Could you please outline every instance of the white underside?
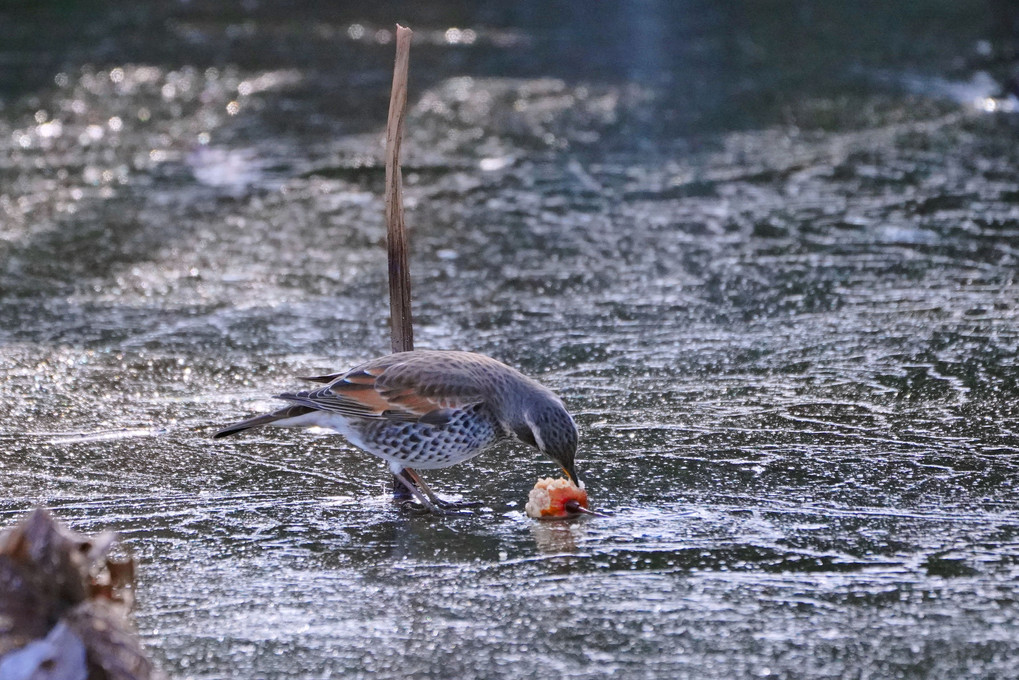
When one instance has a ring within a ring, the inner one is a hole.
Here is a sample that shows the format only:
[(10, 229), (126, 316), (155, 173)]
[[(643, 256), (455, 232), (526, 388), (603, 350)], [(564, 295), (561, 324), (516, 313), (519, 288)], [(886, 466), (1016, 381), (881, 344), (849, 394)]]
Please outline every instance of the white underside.
[[(349, 424), (346, 418), (338, 414), (325, 411), (314, 411), (300, 416), (278, 420), (270, 424), (271, 426), (291, 428), (293, 427), (310, 428), (314, 427), (326, 429), (344, 436), (353, 445), (388, 462), (391, 470), (394, 474), (400, 473), (405, 467), (404, 462), (395, 459), (370, 450), (364, 443), (360, 436)], [(442, 466), (424, 464), (413, 467), (423, 469), (434, 469)]]
[(299, 416), (278, 420), (270, 423), (271, 426), (289, 428), (297, 427), (306, 428), (316, 427), (326, 429), (342, 435), (358, 448), (364, 448), (364, 443), (356, 432), (350, 427), (347, 419), (340, 415), (325, 411), (313, 411)]

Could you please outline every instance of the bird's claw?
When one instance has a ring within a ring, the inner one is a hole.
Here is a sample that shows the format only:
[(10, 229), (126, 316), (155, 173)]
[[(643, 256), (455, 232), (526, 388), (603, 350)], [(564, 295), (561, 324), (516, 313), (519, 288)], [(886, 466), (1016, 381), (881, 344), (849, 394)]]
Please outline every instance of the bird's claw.
[(411, 499), (404, 499), (398, 500), (394, 499), (394, 501), (401, 510), (407, 512), (414, 514), (421, 515), (431, 514), (432, 510), (426, 506), (415, 500)]
[(436, 505), (443, 509), (463, 509), (480, 507), (483, 503), (474, 501), (449, 501), (441, 499), (437, 499)]
[(453, 504), (448, 506), (444, 501), (443, 505), (437, 506), (433, 505), (429, 506), (412, 499), (398, 502), (398, 506), (403, 511), (422, 516), (431, 514), (441, 516), (470, 515), (471, 513), (457, 511), (457, 507), (466, 507)]

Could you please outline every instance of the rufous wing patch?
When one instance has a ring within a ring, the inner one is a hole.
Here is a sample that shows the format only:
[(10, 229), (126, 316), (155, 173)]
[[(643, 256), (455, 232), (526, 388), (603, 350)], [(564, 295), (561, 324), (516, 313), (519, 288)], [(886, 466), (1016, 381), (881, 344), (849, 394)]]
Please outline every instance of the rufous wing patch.
[(478, 402), (480, 397), (475, 393), (460, 394), (463, 390), (447, 383), (433, 384), (429, 381), (419, 382), (414, 375), (406, 372), (387, 370), (403, 366), (398, 364), (388, 367), (375, 367), (355, 370), (340, 376), (327, 387), (308, 395), (309, 399), (321, 408), (366, 418), (384, 418), (398, 420), (417, 420), (438, 426), (447, 423), (457, 410)]
[(392, 405), (378, 392), (373, 389), (365, 389), (365, 386), (358, 384), (345, 384), (341, 381), (329, 387), (328, 390), (334, 394), (342, 401), (347, 401), (359, 411), (363, 409), (368, 416), (380, 415), (385, 411), (391, 409)]
[(384, 393), (384, 398), (388, 400), (392, 405), (417, 414), (422, 415), (426, 414), (442, 406), (430, 398), (425, 397), (409, 388), (405, 388), (397, 393), (392, 392)]

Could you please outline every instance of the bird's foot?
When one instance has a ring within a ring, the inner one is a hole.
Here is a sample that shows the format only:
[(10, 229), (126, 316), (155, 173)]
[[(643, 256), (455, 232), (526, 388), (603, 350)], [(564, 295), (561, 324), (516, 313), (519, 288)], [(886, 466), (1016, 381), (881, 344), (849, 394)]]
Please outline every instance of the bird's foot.
[(421, 514), (429, 513), (439, 515), (470, 514), (455, 512), (461, 509), (476, 507), (482, 505), (476, 502), (454, 501), (447, 501), (439, 498), (412, 469), (405, 468), (399, 471), (394, 471), (393, 475), (398, 487), (402, 487), (404, 494), (397, 495), (394, 487), (394, 501), (406, 509)]
[(432, 500), (439, 508), (446, 509), (463, 509), (480, 507), (483, 503), (475, 501), (450, 501), (438, 498)]
[(430, 514), (440, 516), (471, 515), (472, 513), (458, 511), (458, 508), (467, 507), (456, 504), (451, 504), (447, 505), (444, 501), (441, 505), (437, 505), (430, 503), (427, 505), (412, 499), (397, 501), (398, 507), (403, 511), (417, 515), (428, 515)]
[(411, 498), (412, 499), (394, 499), (394, 502), (402, 511), (418, 515), (423, 515), (432, 514), (434, 508), (430, 508)]

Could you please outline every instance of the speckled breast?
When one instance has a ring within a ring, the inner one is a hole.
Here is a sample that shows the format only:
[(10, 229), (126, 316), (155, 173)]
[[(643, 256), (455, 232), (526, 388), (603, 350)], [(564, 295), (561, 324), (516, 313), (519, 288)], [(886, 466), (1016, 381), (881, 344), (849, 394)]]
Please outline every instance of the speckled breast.
[(411, 421), (365, 420), (357, 425), (366, 446), (372, 453), (388, 460), (399, 462), (414, 468), (426, 469), (447, 467), (474, 457), (506, 435), (489, 408), (482, 403), (458, 412), (445, 424), (439, 426)]

